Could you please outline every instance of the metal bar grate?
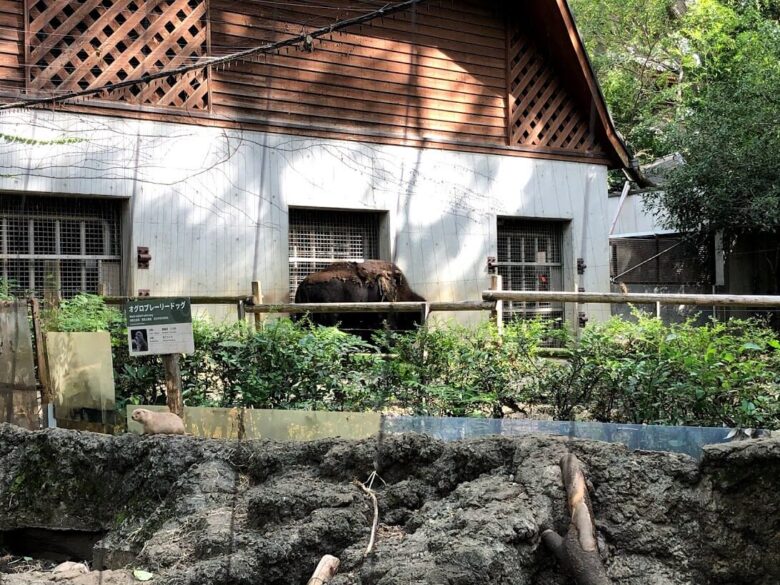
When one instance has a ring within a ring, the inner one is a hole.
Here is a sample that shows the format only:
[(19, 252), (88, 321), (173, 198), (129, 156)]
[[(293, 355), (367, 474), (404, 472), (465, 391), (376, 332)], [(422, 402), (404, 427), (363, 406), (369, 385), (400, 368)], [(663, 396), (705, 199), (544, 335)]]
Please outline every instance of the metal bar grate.
[(611, 249), (611, 276), (615, 281), (629, 284), (664, 285), (708, 283), (711, 279), (711, 266), (705, 259), (706, 251), (699, 249), (694, 243), (687, 241), (681, 236), (649, 236), (647, 237), (615, 238), (610, 239)]
[(295, 292), (299, 284), (306, 276), (323, 268), (335, 261), (360, 261), (379, 258), (379, 228), (380, 214), (375, 212), (362, 212), (300, 209), (289, 209), (289, 271), (290, 299), (294, 300)]
[[(562, 242), (563, 225), (559, 222), (526, 220), (522, 219), (500, 218), (498, 222), (498, 236), (497, 249), (498, 273), (502, 276), (504, 289), (515, 291), (551, 291), (563, 289), (563, 265)], [(519, 318), (541, 318), (547, 320), (563, 321), (564, 312), (563, 303), (543, 302), (507, 302), (504, 309), (504, 320)]]
[(0, 201), (0, 278), (9, 284), (12, 292), (18, 295), (33, 294), (41, 298), (54, 292), (65, 299), (82, 292), (98, 293), (99, 283), (104, 283), (108, 292), (119, 292), (120, 261), (119, 202), (105, 200), (4, 195)]

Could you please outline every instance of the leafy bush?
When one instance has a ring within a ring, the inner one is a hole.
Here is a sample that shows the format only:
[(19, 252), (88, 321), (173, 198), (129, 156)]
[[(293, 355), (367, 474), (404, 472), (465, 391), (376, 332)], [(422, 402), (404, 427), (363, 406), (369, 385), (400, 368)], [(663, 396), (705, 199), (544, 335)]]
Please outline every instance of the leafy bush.
[(0, 278), (0, 301), (10, 301), (14, 300), (14, 296), (12, 293), (12, 285), (10, 281), (2, 278)]
[(594, 416), (599, 419), (647, 423), (716, 426), (721, 425), (745, 427), (768, 426), (777, 427), (780, 414), (780, 345), (773, 332), (756, 321), (733, 320), (698, 326), (690, 322), (667, 326), (654, 318), (639, 314), (636, 324), (616, 319), (587, 328), (576, 349), (602, 368), (598, 384), (594, 388)]
[(540, 321), (519, 321), (506, 326), (504, 336), (499, 338), (496, 326), (486, 323), (473, 329), (454, 324), (433, 328), (421, 328), (416, 333), (380, 332), (374, 337), (377, 345), (393, 352), (393, 358), (379, 363), (375, 384), (384, 388), (394, 388), (393, 400), (394, 404), (417, 414), (455, 416), (503, 416), (505, 410), (519, 411), (526, 398), (525, 389), (538, 367), (538, 351), (541, 343), (549, 334), (548, 328)]
[[(412, 333), (379, 331), (370, 344), (338, 330), (284, 319), (267, 322), (256, 332), (242, 324), (220, 325), (197, 319), (193, 324), (196, 352), (181, 359), (184, 401), (189, 405), (344, 410), (387, 410), (425, 415), (500, 417), (541, 405), (557, 420), (585, 419), (633, 423), (780, 428), (780, 344), (774, 332), (755, 321), (731, 321), (700, 326), (690, 322), (668, 325), (639, 312), (633, 322), (616, 318), (586, 327), (578, 340), (564, 331), (552, 331), (541, 322), (521, 321), (507, 325), (501, 338), (491, 323), (469, 328), (453, 324), (422, 328)], [(48, 319), (48, 328), (64, 331), (111, 331), (118, 404), (135, 403), (161, 404), (165, 402), (163, 366), (159, 357), (129, 358), (123, 313), (104, 306), (99, 297), (82, 295), (62, 304)], [(541, 347), (553, 335), (566, 350), (566, 359), (544, 359)]]
[(183, 376), (185, 387), (185, 398), (201, 403), (223, 406), (241, 405), (259, 408), (352, 409), (366, 409), (377, 405), (366, 396), (361, 373), (372, 360), (373, 355), (360, 356), (374, 349), (358, 338), (333, 328), (312, 327), (307, 324), (295, 324), (286, 319), (266, 323), (257, 333), (239, 325), (214, 327), (204, 321), (195, 325), (197, 353), (183, 361)]
[(81, 294), (61, 303), (58, 309), (47, 312), (46, 319), (47, 329), (52, 331), (69, 332), (86, 332), (107, 331), (112, 332), (123, 327), (124, 319), (120, 311), (105, 304), (100, 296), (88, 294)]

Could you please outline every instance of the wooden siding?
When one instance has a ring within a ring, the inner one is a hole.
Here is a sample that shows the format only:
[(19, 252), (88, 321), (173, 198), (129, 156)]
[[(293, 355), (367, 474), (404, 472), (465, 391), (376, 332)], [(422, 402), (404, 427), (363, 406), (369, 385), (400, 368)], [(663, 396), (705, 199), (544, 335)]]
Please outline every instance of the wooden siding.
[[(508, 72), (509, 28), (515, 31), (519, 17), (496, 13), (492, 2), (431, 0), (412, 10), (364, 24), (314, 42), (313, 50), (291, 49), (208, 72), (209, 111), (192, 109), (191, 99), (172, 103), (187, 108), (159, 108), (160, 104), (134, 106), (105, 99), (94, 99), (63, 107), (74, 111), (250, 129), (393, 144), (585, 161), (613, 164), (601, 132), (594, 134), (587, 124), (577, 126), (577, 144), (564, 140), (520, 140), (508, 125), (524, 123), (508, 105), (514, 101)], [(357, 0), (319, 0), (308, 6), (302, 3), (271, 3), (259, 0), (209, 0), (209, 54), (219, 56), (272, 41), (282, 40), (341, 19), (364, 14), (379, 7), (376, 2)], [(24, 0), (0, 0), (0, 19), (9, 26), (0, 29), (0, 96), (18, 96), (25, 88), (23, 32), (26, 15)], [(547, 57), (550, 40), (534, 31), (531, 42), (548, 79), (559, 88), (569, 111), (580, 120), (592, 120), (586, 100), (576, 100), (570, 91), (568, 71), (555, 69), (559, 59)], [(533, 115), (545, 115), (543, 106), (533, 106)], [(562, 99), (550, 103), (558, 107)]]
[[(488, 145), (505, 144), (505, 48), (503, 24), (486, 9), (475, 8), (467, 12), (460, 3), (443, 5), (438, 2), (336, 35), (331, 40), (315, 43), (313, 52), (293, 50), (249, 64), (241, 64), (213, 74), (214, 112), (229, 116), (255, 116), (272, 121), (283, 121), (360, 132), (361, 128), (390, 135), (420, 137)], [(271, 6), (263, 2), (236, 2), (212, 0), (212, 52), (222, 55), (255, 44), (279, 40), (301, 32), (303, 23), (312, 28), (329, 24), (335, 18), (355, 17), (376, 7), (370, 3), (339, 0), (318, 1), (317, 7)], [(324, 5), (350, 7), (335, 13)]]
[(25, 83), (24, 66), (24, 2), (20, 0), (0, 0), (0, 95), (17, 95), (23, 91)]

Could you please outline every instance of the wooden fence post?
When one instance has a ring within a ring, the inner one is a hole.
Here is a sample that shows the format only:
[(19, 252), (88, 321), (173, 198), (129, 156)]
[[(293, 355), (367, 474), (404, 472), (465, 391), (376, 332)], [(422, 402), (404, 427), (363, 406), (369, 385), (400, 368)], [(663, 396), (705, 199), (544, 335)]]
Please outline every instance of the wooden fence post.
[(42, 424), (43, 428), (48, 428), (49, 424), (48, 413), (48, 406), (52, 400), (47, 358), (45, 348), (45, 343), (40, 316), (40, 305), (39, 300), (33, 297), (30, 302), (36, 351), (36, 360), (38, 371), (38, 375), (41, 386), (41, 398)]
[(166, 354), (162, 356), (165, 373), (165, 379), (167, 406), (171, 412), (183, 418), (183, 404), (181, 374), (179, 363), (179, 354)]
[(430, 303), (426, 302), (425, 302), (423, 307), (421, 311), (421, 325), (425, 325), (427, 322), (430, 315)]
[[(262, 304), (263, 298), (261, 287), (261, 283), (258, 281), (252, 281), (251, 285), (253, 306), (254, 304), (256, 306)], [(259, 331), (262, 322), (260, 313), (254, 313), (254, 319), (255, 331)]]
[(237, 303), (237, 318), (239, 323), (244, 322), (246, 318), (246, 314), (244, 302), (243, 300), (239, 300)]
[[(495, 322), (499, 336), (503, 335), (504, 326), (503, 317), (503, 301), (497, 300), (491, 315)], [(490, 291), (503, 291), (502, 276), (498, 274), (490, 274)]]

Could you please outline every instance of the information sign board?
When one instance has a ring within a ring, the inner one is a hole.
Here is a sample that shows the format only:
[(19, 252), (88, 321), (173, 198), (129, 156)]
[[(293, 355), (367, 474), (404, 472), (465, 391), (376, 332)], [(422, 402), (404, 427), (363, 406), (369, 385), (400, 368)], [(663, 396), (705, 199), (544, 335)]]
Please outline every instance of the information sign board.
[(190, 299), (186, 298), (156, 298), (128, 301), (126, 305), (129, 350), (131, 356), (166, 354), (194, 353), (194, 345)]

